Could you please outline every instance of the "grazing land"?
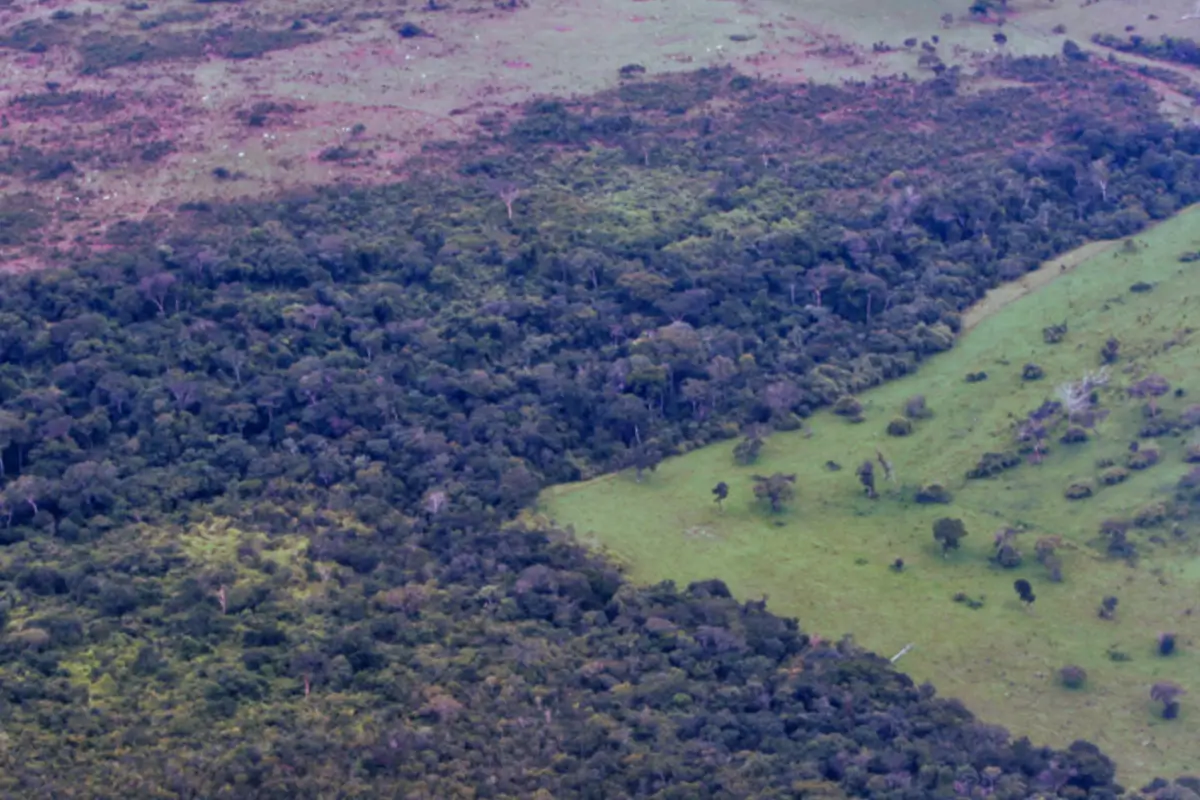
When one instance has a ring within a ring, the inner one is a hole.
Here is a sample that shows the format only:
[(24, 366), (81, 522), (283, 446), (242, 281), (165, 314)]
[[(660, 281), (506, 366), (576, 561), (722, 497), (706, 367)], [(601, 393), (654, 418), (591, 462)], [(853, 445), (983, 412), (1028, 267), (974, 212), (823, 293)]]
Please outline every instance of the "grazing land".
[[(1090, 49), (1093, 35), (1125, 35), (1128, 24), (1147, 37), (1179, 32), (1181, 10), (1167, 2), (1086, 6), (1030, 0), (1009, 3), (1004, 13), (971, 14), (965, 2), (879, 4), (868, 0), (812, 0), (800, 6), (779, 0), (634, 1), (511, 3), (471, 0), (396, 3), (263, 0), (254, 3), (134, 2), (54, 2), (0, 3), (0, 87), (7, 99), (0, 148), (0, 271), (70, 264), (122, 244), (110, 231), (120, 220), (170, 227), (181, 205), (269, 197), (283, 191), (325, 184), (383, 185), (412, 175), (411, 158), (439, 142), (469, 138), (535, 96), (584, 96), (617, 85), (621, 68), (636, 65), (650, 76), (728, 65), (762, 78), (793, 83), (835, 83), (903, 73), (929, 78), (925, 47), (934, 48), (940, 61), (974, 73), (994, 57), (1056, 54), (1067, 37)], [(1161, 65), (1160, 74), (1140, 76), (1156, 85), (1165, 112), (1173, 119), (1194, 120), (1190, 70)], [(1131, 67), (1156, 61), (1117, 53)], [(1007, 41), (1000, 46), (992, 38), (1002, 28)]]
[[(735, 466), (731, 444), (716, 445), (666, 461), (638, 484), (632, 471), (551, 489), (542, 497), (539, 512), (625, 563), (635, 582), (690, 581), (719, 574), (741, 598), (769, 595), (771, 607), (832, 638), (850, 632), (861, 645), (888, 656), (914, 644), (898, 663), (911, 674), (963, 699), (986, 719), (1061, 746), (1086, 737), (1113, 755), (1127, 784), (1200, 763), (1193, 709), (1168, 725), (1146, 692), (1159, 679), (1200, 687), (1200, 517), (1175, 505), (1176, 483), (1192, 467), (1183, 461), (1185, 445), (1200, 441), (1196, 430), (1176, 430), (1158, 439), (1163, 461), (1083, 500), (1067, 500), (1063, 490), (1073, 482), (1098, 478), (1098, 458), (1124, 464), (1145, 423), (1141, 401), (1127, 397), (1126, 388), (1154, 372), (1185, 393), (1162, 401), (1163, 414), (1176, 418), (1199, 398), (1200, 267), (1177, 257), (1200, 246), (1195, 208), (1142, 235), (1118, 244), (985, 319), (952, 350), (926, 363), (917, 374), (860, 395), (866, 421), (856, 424), (824, 411), (808, 420), (804, 430), (772, 434), (755, 465)], [(1010, 449), (1016, 421), (1055, 395), (1055, 387), (1101, 367), (1098, 354), (1110, 336), (1121, 340), (1121, 355), (1099, 400), (1111, 412), (1085, 444), (1052, 444), (1043, 460), (979, 481), (964, 478), (984, 452)], [(1129, 517), (1160, 502), (1178, 510), (1128, 535), (1136, 546), (1136, 559), (1112, 557), (1100, 529), (1103, 519)], [(752, 494), (751, 474), (796, 473), (797, 497), (782, 514), (771, 514)], [(854, 474), (860, 461), (875, 458), (876, 447), (894, 464), (895, 483), (879, 478), (879, 499), (868, 499)], [(889, 437), (884, 430), (913, 394), (923, 394), (934, 416), (916, 423), (912, 436)], [(943, 516), (963, 519), (969, 532), (959, 551), (944, 556), (931, 535), (932, 522)], [(995, 530), (1016, 527), (1024, 564), (1009, 570), (992, 563)], [(1062, 583), (1053, 583), (1033, 555), (1037, 538), (1061, 535)], [(954, 495), (950, 505), (914, 503), (915, 491), (928, 482), (940, 482)], [(1058, 669), (1072, 663), (1086, 668), (1087, 689), (1071, 692), (1060, 685)], [(1013, 580), (1024, 577), (1034, 585), (1038, 598), (1028, 613), (1012, 589)], [(1177, 632), (1181, 651), (1165, 659), (1156, 653), (1158, 631)], [(1068, 335), (1058, 344), (1043, 343), (1042, 329), (1066, 319)], [(1108, 594), (1120, 598), (1114, 620), (1100, 619), (1097, 608)], [(731, 495), (720, 510), (709, 491), (723, 480)], [(1027, 362), (1044, 368), (1043, 380), (1022, 380)], [(961, 592), (983, 603), (978, 609), (952, 599)], [(987, 381), (967, 384), (965, 374), (986, 370)], [(1138, 281), (1154, 286), (1145, 293), (1129, 292)], [(888, 568), (898, 556), (906, 565), (901, 573)]]

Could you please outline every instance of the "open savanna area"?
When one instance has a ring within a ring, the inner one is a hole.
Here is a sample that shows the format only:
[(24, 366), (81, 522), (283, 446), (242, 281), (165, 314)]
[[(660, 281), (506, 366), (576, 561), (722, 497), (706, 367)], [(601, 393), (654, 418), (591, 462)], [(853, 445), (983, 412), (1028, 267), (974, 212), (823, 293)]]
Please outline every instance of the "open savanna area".
[[(1003, 12), (971, 13), (967, 2), (901, 3), (760, 0), (495, 2), (480, 0), (392, 3), (379, 0), (229, 3), (65, 1), (0, 3), (0, 101), (6, 104), (0, 139), (0, 269), (11, 271), (70, 262), (126, 243), (130, 222), (166, 229), (182, 207), (276, 194), (321, 184), (381, 184), (445, 163), (435, 143), (466, 139), (485, 133), (534, 96), (582, 96), (616, 86), (623, 76), (653, 76), (725, 64), (773, 81), (835, 83), (903, 73), (931, 78), (932, 55), (971, 74), (996, 55), (1055, 54), (1069, 36), (1087, 46), (1093, 33), (1121, 34), (1128, 24), (1149, 37), (1200, 21), (1179, 22), (1179, 2), (1070, 4), (1015, 0)], [(1182, 86), (1155, 78), (1165, 108), (1174, 118), (1191, 119), (1191, 100)], [(1191, 76), (1186, 69), (1172, 68), (1185, 88)], [(1123, 55), (1121, 63), (1133, 68), (1146, 60)], [(1003, 45), (992, 38), (1003, 27)]]
[[(1184, 462), (1186, 448), (1199, 442), (1193, 419), (1148, 438), (1145, 402), (1126, 391), (1153, 374), (1164, 377), (1172, 390), (1159, 398), (1161, 417), (1178, 421), (1197, 405), (1200, 357), (1195, 340), (1200, 298), (1197, 264), (1178, 257), (1200, 248), (1195, 208), (1174, 219), (1098, 254), (979, 322), (952, 350), (924, 363), (916, 374), (859, 395), (864, 421), (853, 423), (826, 410), (811, 417), (800, 430), (770, 434), (756, 464), (737, 465), (729, 442), (667, 460), (638, 482), (632, 471), (552, 488), (541, 499), (538, 512), (558, 525), (571, 525), (580, 540), (615, 556), (636, 582), (689, 582), (720, 575), (739, 598), (769, 597), (769, 607), (832, 639), (850, 633), (858, 643), (888, 657), (914, 645), (897, 663), (905, 672), (963, 700), (984, 719), (1057, 746), (1084, 737), (1114, 755), (1126, 784), (1200, 764), (1196, 740), (1197, 710), (1185, 700), (1179, 719), (1164, 721), (1147, 693), (1156, 680), (1200, 688), (1200, 518), (1176, 485), (1195, 466)], [(1028, 453), (1018, 466), (986, 479), (966, 478), (985, 453), (1014, 451), (1014, 434), (1030, 412), (1058, 396), (1055, 389), (1106, 367), (1108, 383), (1097, 390), (1101, 418), (1083, 443), (1063, 444), (1053, 437), (1043, 458)], [(796, 474), (796, 498), (776, 514), (754, 497), (752, 475)], [(1135, 441), (1140, 452), (1158, 446), (1162, 460), (1108, 487), (1100, 474), (1129, 464)], [(962, 519), (968, 532), (959, 550), (944, 554), (931, 532), (941, 517)], [(887, 427), (919, 393), (933, 415), (915, 421), (911, 436), (888, 436)], [(1035, 541), (1059, 535), (1062, 581), (1056, 583), (1035, 557)], [(1023, 562), (1013, 569), (997, 565), (994, 534), (1012, 527)], [(1100, 531), (1104, 520), (1132, 520), (1127, 536), (1137, 555), (1125, 558)], [(854, 472), (862, 461), (876, 461), (878, 499), (868, 499)], [(1058, 673), (1064, 665), (1081, 665), (1089, 676), (1082, 691), (1063, 688)], [(936, 481), (951, 493), (950, 504), (917, 504), (917, 490)], [(1158, 632), (1176, 632), (1180, 650), (1167, 658), (1157, 653)], [(1031, 582), (1037, 599), (1028, 611), (1012, 587), (1021, 577)], [(1120, 357), (1105, 367), (1099, 355), (1109, 338), (1120, 341)], [(1059, 343), (1045, 343), (1042, 329), (1065, 323), (1069, 330)], [(1101, 602), (1110, 595), (1120, 600), (1112, 620), (1099, 617)], [(1093, 496), (1069, 501), (1067, 487), (1087, 482)], [(720, 481), (729, 484), (729, 497), (720, 509), (710, 490)], [(876, 452), (891, 463), (895, 481), (885, 480)], [(1022, 377), (1028, 363), (1045, 371), (1038, 381)], [(964, 376), (985, 371), (988, 379), (970, 384)]]

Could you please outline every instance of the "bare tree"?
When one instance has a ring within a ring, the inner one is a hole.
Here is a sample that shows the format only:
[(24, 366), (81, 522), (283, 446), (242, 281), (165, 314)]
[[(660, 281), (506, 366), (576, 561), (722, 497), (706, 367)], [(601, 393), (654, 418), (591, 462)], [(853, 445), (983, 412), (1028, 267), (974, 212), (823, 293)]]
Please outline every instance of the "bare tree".
[(821, 306), (823, 301), (822, 292), (830, 288), (836, 279), (839, 286), (847, 271), (844, 267), (839, 264), (825, 262), (810, 270), (805, 273), (805, 280), (807, 287), (812, 293), (816, 306)]
[(707, 373), (714, 383), (721, 384), (729, 380), (737, 374), (738, 369), (734, 361), (729, 357), (722, 355), (717, 355), (712, 359), (707, 367)]
[(1110, 179), (1110, 173), (1106, 159), (1097, 159), (1091, 163), (1091, 175), (1094, 182), (1101, 190), (1102, 198), (1104, 202), (1108, 203), (1107, 189)]
[(790, 411), (800, 400), (802, 396), (800, 391), (792, 382), (784, 380), (775, 382), (768, 385), (763, 392), (763, 402), (769, 408), (773, 415), (782, 415)]
[(525, 194), (525, 189), (513, 182), (504, 180), (489, 180), (487, 183), (488, 187), (497, 194), (504, 203), (506, 208), (508, 219), (512, 220), (514, 217), (513, 203), (520, 197)]
[(769, 167), (772, 158), (776, 152), (780, 149), (784, 139), (772, 131), (763, 131), (753, 137), (752, 141), (756, 149), (759, 150), (762, 164), (764, 168)]
[(895, 191), (887, 199), (888, 217), (888, 226), (892, 231), (897, 233), (907, 225), (922, 201), (922, 196), (916, 192), (913, 186), (909, 185)]
[(152, 301), (157, 307), (161, 315), (165, 313), (165, 303), (170, 289), (176, 281), (174, 275), (164, 272), (160, 272), (140, 279), (138, 286), (139, 292), (147, 299)]
[(8, 485), (6, 494), (10, 504), (14, 505), (23, 502), (27, 504), (35, 515), (39, 512), (38, 502), (45, 494), (47, 489), (45, 480), (39, 477), (30, 475), (24, 475)]
[(176, 402), (178, 409), (183, 412), (198, 399), (200, 385), (194, 381), (188, 380), (185, 374), (180, 372), (167, 376), (166, 386)]
[(432, 515), (436, 515), (445, 508), (448, 502), (448, 497), (444, 491), (435, 490), (428, 493), (425, 498), (424, 507), (427, 512)]
[(295, 311), (291, 312), (290, 316), (296, 322), (313, 331), (334, 315), (334, 308), (318, 303), (305, 306)]
[(684, 399), (691, 403), (693, 414), (698, 414), (702, 403), (710, 396), (712, 389), (708, 381), (698, 379), (688, 378), (683, 381), (681, 388), (681, 394)]
[(242, 379), (241, 370), (246, 362), (247, 356), (246, 352), (232, 347), (226, 347), (218, 354), (226, 366), (232, 370), (237, 384), (240, 388), (242, 384)]

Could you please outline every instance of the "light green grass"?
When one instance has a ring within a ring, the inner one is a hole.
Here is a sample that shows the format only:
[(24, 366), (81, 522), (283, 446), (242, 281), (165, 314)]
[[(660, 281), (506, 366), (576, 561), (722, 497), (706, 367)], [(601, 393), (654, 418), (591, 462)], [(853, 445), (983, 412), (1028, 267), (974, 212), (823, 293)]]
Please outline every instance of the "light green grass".
[[(669, 460), (639, 485), (628, 473), (548, 490), (538, 510), (626, 564), (635, 582), (690, 581), (719, 576), (742, 599), (768, 595), (774, 612), (799, 617), (803, 628), (833, 638), (851, 632), (859, 643), (888, 657), (913, 642), (916, 647), (897, 664), (919, 681), (931, 680), (942, 694), (961, 698), (982, 718), (1042, 743), (1063, 746), (1080, 737), (1095, 742), (1118, 761), (1127, 785), (1200, 766), (1200, 656), (1200, 600), (1200, 525), (1186, 523), (1187, 537), (1176, 539), (1168, 526), (1131, 534), (1143, 556), (1136, 567), (1104, 557), (1097, 523), (1107, 516), (1128, 516), (1155, 498), (1166, 498), (1183, 472), (1182, 439), (1163, 439), (1164, 462), (1084, 501), (1064, 500), (1063, 490), (1072, 479), (1096, 476), (1095, 460), (1103, 455), (1122, 461), (1141, 421), (1139, 408), (1119, 390), (1133, 380), (1131, 368), (1160, 372), (1189, 396), (1162, 400), (1171, 412), (1200, 401), (1200, 354), (1189, 326), (1200, 325), (1200, 263), (1179, 263), (1179, 252), (1200, 249), (1200, 212), (1191, 210), (1124, 246), (1101, 254), (979, 324), (956, 348), (924, 365), (919, 374), (861, 396), (868, 421), (857, 426), (823, 412), (811, 419), (811, 437), (800, 432), (773, 434), (754, 467), (734, 466), (731, 441)], [(1100, 346), (1111, 335), (1122, 341), (1121, 355), (1102, 403), (1113, 411), (1092, 443), (1054, 448), (1043, 465), (1024, 465), (991, 480), (965, 481), (964, 474), (982, 452), (1007, 448), (1012, 422), (1054, 395), (1055, 386), (1098, 367)], [(751, 473), (797, 472), (799, 495), (786, 513), (773, 517), (753, 500)], [(895, 465), (896, 483), (880, 481), (881, 500), (864, 498), (853, 469), (879, 446)], [(1005, 571), (988, 563), (995, 529), (1020, 523), (1031, 527), (1019, 540), (1026, 565)], [(890, 438), (883, 430), (908, 396), (923, 393), (935, 415), (905, 439)], [(1147, 694), (1152, 682), (1172, 679), (1192, 690), (1177, 721), (1162, 721)], [(1052, 584), (1032, 555), (1036, 537), (1059, 533), (1073, 546), (1062, 549), (1065, 582)], [(970, 532), (960, 551), (944, 559), (932, 540), (931, 523), (941, 516), (961, 517)], [(920, 506), (910, 501), (916, 485), (936, 479), (955, 492), (950, 506)], [(1056, 670), (1070, 662), (1086, 668), (1089, 688), (1072, 693), (1057, 685)], [(1165, 660), (1154, 652), (1159, 630), (1177, 631), (1182, 652)], [(1039, 599), (1027, 614), (1011, 587), (1019, 576), (1031, 581)], [(1043, 344), (1041, 329), (1066, 319), (1071, 331), (1060, 345)], [(1116, 621), (1100, 620), (1095, 609), (1107, 593), (1121, 599)], [(710, 488), (723, 479), (732, 487), (723, 513), (713, 504)], [(1046, 368), (1044, 381), (1022, 382), (1021, 367), (1030, 360)], [(977, 611), (950, 600), (957, 591), (987, 599)], [(1156, 284), (1152, 292), (1134, 295), (1127, 287), (1139, 280)], [(964, 374), (987, 370), (987, 382), (966, 384)], [(1114, 663), (1105, 652), (1113, 646), (1132, 658)], [(900, 575), (887, 568), (897, 556), (909, 566)], [(829, 459), (844, 465), (838, 473), (824, 468)]]

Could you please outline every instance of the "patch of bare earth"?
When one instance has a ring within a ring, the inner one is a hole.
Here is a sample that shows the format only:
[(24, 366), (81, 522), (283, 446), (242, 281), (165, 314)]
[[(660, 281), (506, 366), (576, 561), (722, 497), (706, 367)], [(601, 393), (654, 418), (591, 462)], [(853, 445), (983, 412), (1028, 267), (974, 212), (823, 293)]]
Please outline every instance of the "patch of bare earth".
[[(916, 63), (924, 50), (901, 43), (910, 35), (935, 44), (941, 59), (968, 69), (997, 53), (991, 38), (999, 20), (969, 18), (959, 2), (881, 12), (875, 0), (811, 0), (802, 6), (778, 0), (541, 0), (533, 7), (501, 0), (262, 0), (255, 2), (0, 0), (0, 270), (15, 271), (62, 263), (120, 242), (112, 227), (121, 220), (166, 225), (182, 205), (260, 196), (322, 183), (382, 183), (403, 177), (413, 157), (434, 142), (475, 135), (481, 119), (503, 113), (538, 95), (588, 94), (615, 85), (620, 67), (640, 63), (649, 75), (728, 63), (748, 73), (783, 81), (829, 81), (903, 72), (930, 74)], [(1085, 11), (1057, 9), (1041, 0), (1012, 1), (1009, 48), (1017, 53), (1057, 52), (1063, 38), (1051, 32), (1053, 20), (1067, 13), (1075, 26)], [(1093, 13), (1095, 19), (1113, 18), (1107, 7)]]

